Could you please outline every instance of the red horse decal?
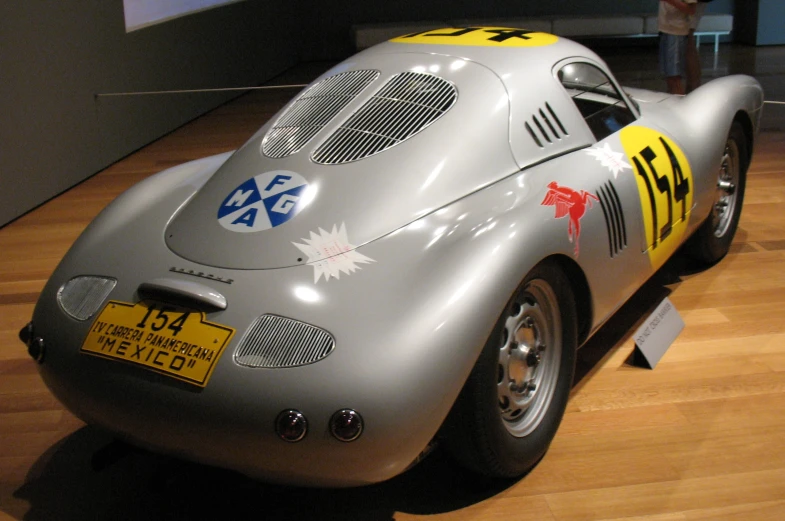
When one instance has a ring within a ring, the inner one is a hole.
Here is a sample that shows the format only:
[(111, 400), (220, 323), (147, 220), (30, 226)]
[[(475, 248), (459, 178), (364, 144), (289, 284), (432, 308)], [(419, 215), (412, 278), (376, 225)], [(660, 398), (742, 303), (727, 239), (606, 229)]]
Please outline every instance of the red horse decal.
[(577, 258), (579, 254), (580, 219), (584, 216), (587, 208), (592, 208), (592, 199), (599, 201), (596, 196), (583, 190), (577, 191), (567, 187), (560, 186), (555, 181), (548, 184), (549, 190), (541, 204), (547, 206), (555, 206), (555, 218), (561, 218), (569, 215), (568, 231), (569, 241), (575, 243), (574, 253)]

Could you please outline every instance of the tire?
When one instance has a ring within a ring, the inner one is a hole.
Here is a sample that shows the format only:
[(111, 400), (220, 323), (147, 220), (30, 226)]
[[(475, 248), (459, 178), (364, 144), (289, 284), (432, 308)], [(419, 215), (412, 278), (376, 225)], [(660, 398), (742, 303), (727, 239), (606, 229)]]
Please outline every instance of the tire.
[(527, 472), (543, 457), (557, 430), (564, 412), (571, 388), (575, 365), (577, 344), (576, 307), (568, 279), (555, 264), (540, 264), (529, 273), (516, 291), (498, 320), (445, 424), (443, 435), (446, 448), (459, 463), (480, 474), (495, 478), (517, 477)]
[(746, 175), (750, 157), (747, 140), (742, 125), (735, 120), (731, 127), (724, 150), (720, 168), (717, 175), (717, 186), (710, 214), (686, 245), (685, 251), (687, 255), (704, 265), (712, 265), (722, 259), (728, 252), (739, 223), (745, 190)]

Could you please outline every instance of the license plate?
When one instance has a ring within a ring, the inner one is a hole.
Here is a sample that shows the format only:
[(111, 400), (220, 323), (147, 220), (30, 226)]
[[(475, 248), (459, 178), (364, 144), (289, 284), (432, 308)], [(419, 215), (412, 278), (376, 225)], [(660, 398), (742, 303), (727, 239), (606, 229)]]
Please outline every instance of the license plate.
[(154, 302), (141, 302), (134, 304), (110, 300), (94, 322), (81, 348), (81, 352), (114, 360), (124, 361), (201, 387), (205, 387), (219, 359), (235, 332), (233, 328), (207, 321), (204, 313)]

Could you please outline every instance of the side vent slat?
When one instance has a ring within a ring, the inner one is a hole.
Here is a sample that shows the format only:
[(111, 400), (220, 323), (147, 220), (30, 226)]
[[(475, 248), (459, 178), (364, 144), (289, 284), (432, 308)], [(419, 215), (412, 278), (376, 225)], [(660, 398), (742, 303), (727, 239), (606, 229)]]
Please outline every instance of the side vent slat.
[(350, 71), (326, 78), (310, 88), (298, 97), (267, 133), (263, 141), (262, 150), (267, 157), (282, 158), (297, 152), (311, 140), (323, 127), (380, 75), (379, 71), (373, 70)]
[(539, 130), (541, 134), (545, 139), (548, 143), (553, 143), (553, 142), (550, 137), (544, 129), (542, 125), (536, 115), (534, 117), (533, 115), (533, 120), (536, 126)]
[(553, 135), (558, 139), (561, 137), (545, 113), (541, 108), (539, 112), (539, 113), (547, 125)]
[(314, 161), (321, 164), (340, 164), (356, 161), (384, 151), (414, 136), (440, 118), (453, 105), (457, 98), (457, 91), (453, 84), (432, 74), (409, 72), (394, 75), (385, 85), (342, 124), (311, 156)]
[(536, 135), (531, 127), (528, 122), (525, 122), (525, 127), (539, 148), (544, 148), (543, 144), (542, 143)]
[(566, 129), (563, 125), (561, 121), (558, 117), (555, 112), (552, 108), (549, 103), (546, 102), (545, 106), (548, 111), (551, 115), (552, 117), (559, 127), (563, 135), (569, 135), (569, 134)]
[(538, 147), (544, 149), (546, 145), (556, 143), (569, 136), (569, 133), (560, 119), (549, 103), (546, 102), (543, 108), (538, 109), (537, 113), (533, 114), (529, 120), (524, 123), (525, 127)]

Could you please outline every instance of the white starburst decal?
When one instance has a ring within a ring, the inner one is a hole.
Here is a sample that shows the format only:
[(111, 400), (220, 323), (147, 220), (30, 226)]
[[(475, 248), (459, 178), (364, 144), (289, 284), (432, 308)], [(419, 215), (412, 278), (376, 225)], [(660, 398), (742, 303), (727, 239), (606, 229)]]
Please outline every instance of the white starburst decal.
[(361, 269), (358, 264), (374, 262), (374, 260), (354, 250), (355, 246), (349, 243), (345, 225), (343, 222), (339, 229), (334, 225), (331, 232), (319, 228), (318, 233), (310, 232), (310, 239), (303, 237), (304, 244), (293, 242), (292, 244), (309, 257), (306, 262), (314, 267), (314, 283), (318, 282), (323, 275), (326, 282), (332, 277), (340, 280), (341, 273), (349, 274)]
[(603, 147), (597, 147), (587, 150), (587, 153), (596, 159), (601, 162), (602, 166), (607, 167), (613, 174), (615, 179), (618, 177), (619, 172), (628, 169), (632, 170), (632, 167), (624, 159), (624, 154), (621, 152), (614, 152), (608, 143), (605, 143)]

